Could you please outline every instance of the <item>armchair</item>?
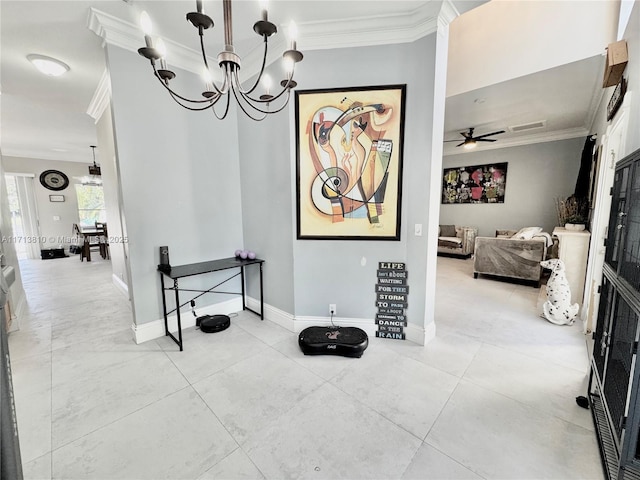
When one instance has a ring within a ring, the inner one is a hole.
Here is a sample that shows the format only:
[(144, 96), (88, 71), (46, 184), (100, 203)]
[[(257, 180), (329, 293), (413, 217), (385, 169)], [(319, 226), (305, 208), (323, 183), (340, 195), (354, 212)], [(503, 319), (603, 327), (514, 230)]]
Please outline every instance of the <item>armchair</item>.
[(464, 258), (469, 258), (474, 252), (475, 240), (478, 231), (476, 227), (447, 225), (440, 225), (438, 241), (438, 255), (453, 256)]

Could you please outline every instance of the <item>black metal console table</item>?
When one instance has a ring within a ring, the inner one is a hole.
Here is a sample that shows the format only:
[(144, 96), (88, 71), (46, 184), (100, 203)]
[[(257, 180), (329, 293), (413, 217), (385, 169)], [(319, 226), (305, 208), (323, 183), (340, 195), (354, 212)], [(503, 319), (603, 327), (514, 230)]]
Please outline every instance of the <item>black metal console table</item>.
[[(158, 270), (160, 274), (163, 306), (163, 313), (165, 328), (165, 335), (170, 336), (183, 351), (181, 319), (180, 309), (197, 298), (207, 293), (214, 293), (242, 295), (243, 310), (248, 310), (260, 316), (263, 321), (264, 317), (263, 284), (263, 259), (242, 259), (233, 257), (223, 259), (178, 266), (170, 266), (159, 265)], [(207, 290), (183, 289), (179, 288), (178, 281), (181, 278), (230, 269), (237, 269), (241, 270)], [(245, 267), (258, 264), (260, 272), (260, 313), (253, 310), (246, 305), (245, 284)], [(241, 275), (241, 292), (224, 292), (214, 290), (237, 276)], [(178, 330), (178, 339), (168, 330), (168, 315), (176, 311)], [(174, 291), (176, 308), (167, 312), (166, 291)], [(200, 292), (200, 294), (181, 304), (179, 295), (179, 291)], [(173, 280), (173, 287), (165, 287), (165, 276)]]

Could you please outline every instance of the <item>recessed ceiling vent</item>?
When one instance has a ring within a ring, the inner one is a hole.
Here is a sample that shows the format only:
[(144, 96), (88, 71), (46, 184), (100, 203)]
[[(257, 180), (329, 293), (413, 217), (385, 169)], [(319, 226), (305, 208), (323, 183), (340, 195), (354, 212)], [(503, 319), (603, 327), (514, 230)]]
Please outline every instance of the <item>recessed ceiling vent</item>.
[(535, 129), (540, 129), (545, 127), (546, 125), (546, 120), (542, 120), (544, 121), (538, 121), (520, 125), (513, 126), (509, 126), (508, 129), (512, 132), (518, 132)]

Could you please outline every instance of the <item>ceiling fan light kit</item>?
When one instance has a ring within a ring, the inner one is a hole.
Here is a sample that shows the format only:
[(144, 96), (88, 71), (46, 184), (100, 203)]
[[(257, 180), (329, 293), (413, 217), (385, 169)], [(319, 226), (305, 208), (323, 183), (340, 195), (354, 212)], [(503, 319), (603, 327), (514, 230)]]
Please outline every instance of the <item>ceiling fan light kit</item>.
[[(477, 142), (495, 142), (497, 139), (492, 139), (486, 138), (491, 136), (501, 134), (506, 132), (503, 130), (498, 131), (477, 136), (473, 135), (475, 128), (469, 128), (468, 132), (459, 132), (465, 139), (455, 147), (463, 146), (466, 150), (472, 149), (477, 147)], [(457, 142), (460, 140), (446, 140), (443, 142)]]
[[(166, 57), (166, 49), (162, 40), (158, 39), (154, 45), (151, 20), (146, 12), (142, 12), (140, 19), (146, 45), (138, 50), (139, 54), (148, 59), (152, 66), (154, 75), (177, 103), (188, 110), (197, 111), (211, 109), (217, 118), (224, 119), (229, 110), (231, 96), (235, 97), (238, 105), (249, 118), (258, 121), (263, 120), (269, 114), (277, 113), (284, 109), (288, 103), (291, 90), (298, 85), (293, 79), (295, 67), (303, 58), (303, 54), (297, 50), (297, 29), (293, 21), (288, 28), (289, 38), (289, 47), (282, 55), (286, 76), (280, 83), (281, 91), (271, 94), (272, 79), (265, 73), (269, 37), (277, 33), (277, 26), (268, 20), (267, 2), (263, 0), (261, 19), (256, 22), (253, 27), (254, 32), (263, 38), (264, 50), (261, 69), (253, 85), (248, 89), (243, 89), (238, 73), (241, 68), (241, 58), (235, 53), (232, 28), (232, 0), (223, 0), (224, 49), (218, 56), (218, 64), (221, 70), (223, 79), (220, 86), (213, 80), (204, 44), (204, 31), (214, 26), (214, 22), (203, 10), (202, 0), (196, 0), (196, 11), (187, 13), (186, 18), (198, 31), (203, 62), (203, 75), (206, 90), (201, 93), (202, 98), (191, 99), (177, 93), (169, 86), (169, 82), (175, 78), (176, 74), (167, 68)], [(220, 115), (214, 107), (223, 98), (227, 98), (223, 111)], [(264, 93), (256, 97), (254, 92), (260, 83), (264, 89)], [(275, 107), (271, 108), (272, 102), (278, 102)], [(155, 65), (159, 61), (159, 68)]]

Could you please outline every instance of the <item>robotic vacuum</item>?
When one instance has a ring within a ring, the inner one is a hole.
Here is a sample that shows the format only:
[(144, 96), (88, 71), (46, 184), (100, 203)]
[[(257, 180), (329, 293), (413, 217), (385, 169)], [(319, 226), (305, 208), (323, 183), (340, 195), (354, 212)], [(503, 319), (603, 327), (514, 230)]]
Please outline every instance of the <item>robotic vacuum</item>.
[(202, 332), (207, 333), (213, 333), (225, 330), (230, 326), (230, 317), (226, 315), (204, 315), (196, 318), (196, 326), (200, 328)]

